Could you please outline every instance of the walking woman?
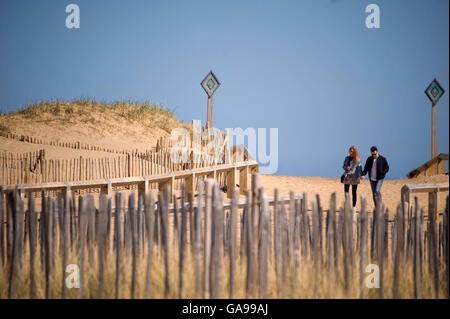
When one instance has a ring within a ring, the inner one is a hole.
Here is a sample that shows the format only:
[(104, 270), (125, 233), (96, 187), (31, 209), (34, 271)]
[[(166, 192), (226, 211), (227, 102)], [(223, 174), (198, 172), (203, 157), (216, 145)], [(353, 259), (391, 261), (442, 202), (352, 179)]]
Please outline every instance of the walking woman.
[(357, 150), (355, 146), (351, 146), (349, 149), (349, 156), (346, 157), (344, 161), (343, 168), (345, 172), (343, 176), (344, 189), (345, 193), (349, 192), (350, 185), (352, 185), (352, 193), (353, 207), (357, 206), (356, 205), (357, 199), (357, 187), (360, 182), (362, 170), (361, 162), (360, 157)]

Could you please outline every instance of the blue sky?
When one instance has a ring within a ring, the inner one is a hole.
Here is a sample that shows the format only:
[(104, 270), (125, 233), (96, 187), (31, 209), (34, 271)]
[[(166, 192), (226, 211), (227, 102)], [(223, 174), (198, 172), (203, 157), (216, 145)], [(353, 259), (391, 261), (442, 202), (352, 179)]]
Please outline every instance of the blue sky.
[[(423, 91), (435, 76), (447, 91), (438, 104), (438, 153), (449, 153), (449, 2), (445, 0), (411, 1), (336, 0), (256, 1), (197, 1), (41, 0), (37, 1), (3, 0), (0, 5), (0, 110), (5, 112), (42, 99), (57, 99), (70, 100), (84, 95), (103, 101), (126, 99), (151, 101), (173, 110), (177, 118), (189, 122), (193, 119), (206, 120), (206, 95), (199, 83), (211, 68), (222, 83), (214, 97), (214, 126), (220, 129), (231, 127), (278, 128), (279, 142), (279, 166), (277, 174), (307, 176), (338, 177), (349, 146), (356, 145), (363, 159), (370, 155), (369, 146), (377, 145), (381, 154), (387, 157), (391, 167), (387, 178), (405, 178), (405, 174), (431, 158), (431, 104)], [(374, 2), (380, 7), (381, 29), (367, 29), (365, 7)], [(81, 29), (67, 29), (65, 7), (71, 3), (79, 4)]]

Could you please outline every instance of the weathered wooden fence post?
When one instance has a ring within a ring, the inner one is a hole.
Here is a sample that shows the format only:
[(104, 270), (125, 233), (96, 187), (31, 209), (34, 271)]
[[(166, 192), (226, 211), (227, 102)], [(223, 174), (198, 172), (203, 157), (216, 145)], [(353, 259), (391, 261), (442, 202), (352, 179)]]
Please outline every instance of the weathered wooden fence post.
[(11, 200), (13, 209), (13, 229), (14, 233), (13, 240), (13, 248), (11, 264), (9, 286), (8, 299), (15, 298), (15, 294), (16, 282), (18, 276), (18, 272), (21, 266), (22, 245), (23, 239), (23, 233), (24, 211), (24, 204), (22, 198), (18, 195), (17, 188), (15, 191), (9, 193), (9, 200)]
[(269, 227), (270, 219), (269, 221), (270, 215), (269, 208), (267, 200), (264, 195), (262, 186), (259, 191), (259, 195), (261, 202), (261, 225), (262, 232), (261, 237), (259, 259), (259, 285), (260, 287), (259, 292), (260, 298), (267, 299), (267, 287), (268, 255), (270, 252), (270, 247), (268, 241), (270, 226)]
[(253, 264), (252, 257), (253, 259), (252, 250), (252, 246), (253, 238), (252, 231), (253, 233), (252, 224), (251, 203), (252, 199), (248, 191), (246, 193), (245, 216), (245, 241), (246, 245), (245, 249), (247, 265), (246, 266), (246, 297), (248, 298), (251, 293), (251, 286), (253, 278), (253, 271), (252, 264)]
[(366, 204), (365, 197), (361, 194), (360, 228), (360, 239), (359, 243), (360, 245), (359, 249), (360, 257), (360, 263), (359, 267), (360, 273), (360, 296), (361, 300), (365, 296), (364, 291), (364, 287), (363, 283), (364, 281), (365, 271), (367, 256), (367, 251), (368, 229), (368, 214), (366, 208)]
[(329, 209), (326, 216), (326, 243), (327, 259), (328, 281), (328, 290), (331, 291), (332, 287), (333, 280), (332, 276), (333, 274), (334, 260), (335, 231), (336, 225), (335, 218), (336, 220), (336, 208), (335, 204), (336, 198), (336, 194), (332, 193), (330, 200)]
[(120, 297), (120, 289), (121, 277), (122, 267), (121, 269), (122, 261), (123, 234), (123, 219), (124, 213), (123, 211), (124, 207), (123, 200), (124, 202), (123, 196), (123, 192), (118, 192), (115, 196), (115, 241), (116, 263), (116, 267), (115, 290), (115, 297), (116, 299)]
[(203, 296), (206, 300), (210, 298), (210, 272), (211, 244), (212, 210), (212, 199), (213, 185), (214, 181), (211, 179), (206, 179), (206, 193), (205, 216), (205, 220), (204, 233), (205, 231), (204, 240), (204, 266), (203, 270), (204, 276), (204, 292)]
[[(46, 299), (51, 298), (51, 274), (53, 255), (53, 222), (54, 224), (53, 216), (54, 202), (49, 195), (46, 201), (46, 211), (45, 215), (46, 219), (45, 224), (45, 276), (46, 282), (45, 287), (45, 295)], [(80, 292), (81, 290), (81, 284), (82, 276), (81, 265), (80, 267)]]
[(0, 184), (0, 256), (3, 268), (5, 265), (5, 247), (4, 236), (5, 238), (4, 231), (4, 224), (6, 223), (5, 219), (4, 208), (3, 209), (4, 203), (4, 195), (3, 188)]
[(104, 298), (104, 291), (105, 265), (106, 251), (107, 253), (106, 243), (107, 227), (108, 209), (112, 209), (108, 205), (108, 198), (105, 194), (101, 194), (99, 201), (99, 212), (98, 219), (99, 221), (97, 230), (98, 248), (98, 283), (98, 287), (97, 298), (102, 299)]
[(181, 187), (181, 225), (180, 234), (179, 257), (179, 297), (180, 299), (184, 298), (184, 275), (185, 253), (185, 248), (187, 240), (187, 210), (185, 206), (185, 191), (184, 182), (182, 182)]
[(215, 299), (220, 298), (221, 294), (221, 286), (220, 282), (222, 265), (223, 249), (223, 228), (224, 212), (221, 192), (217, 183), (214, 183), (213, 188), (213, 201), (212, 230), (212, 242), (211, 251), (210, 268), (211, 266), (210, 275), (210, 289), (211, 291), (210, 296)]
[(136, 283), (137, 263), (137, 214), (135, 206), (135, 202), (134, 191), (129, 195), (128, 204), (128, 211), (130, 218), (131, 229), (132, 249), (132, 263), (131, 284), (131, 299), (135, 298)]
[(195, 219), (195, 240), (194, 244), (195, 266), (195, 284), (196, 298), (200, 298), (200, 265), (201, 253), (202, 231), (202, 227), (203, 205), (203, 181), (199, 179), (198, 184), (198, 205), (196, 213), (194, 217)]
[(65, 279), (66, 274), (65, 273), (69, 257), (70, 235), (69, 231), (70, 207), (70, 200), (69, 193), (65, 191), (64, 198), (64, 210), (62, 215), (63, 217), (63, 229), (62, 233), (63, 243), (63, 248), (62, 271), (62, 297), (64, 300), (67, 296), (67, 289)]
[(153, 247), (153, 238), (154, 234), (153, 233), (154, 229), (155, 217), (155, 205), (151, 189), (149, 193), (145, 197), (144, 205), (145, 213), (145, 217), (147, 233), (147, 257), (146, 276), (145, 297), (150, 299), (151, 295), (151, 270)]
[(170, 266), (169, 262), (170, 258), (170, 242), (168, 216), (168, 207), (171, 196), (170, 190), (170, 186), (168, 186), (165, 193), (166, 197), (164, 200), (163, 195), (164, 194), (158, 193), (158, 207), (161, 220), (162, 227), (161, 232), (163, 236), (164, 252), (165, 279), (165, 285), (164, 294), (165, 298), (169, 298), (171, 288), (170, 281)]
[(439, 268), (438, 245), (438, 236), (437, 229), (436, 216), (438, 216), (437, 207), (438, 204), (437, 199), (437, 192), (429, 192), (429, 210), (428, 214), (430, 222), (430, 230), (429, 234), (430, 238), (430, 254), (428, 257), (430, 261), (431, 267), (431, 274), (433, 282), (435, 298), (439, 298)]
[(281, 256), (281, 298), (284, 299), (287, 297), (287, 268), (288, 264), (287, 260), (288, 248), (288, 225), (289, 225), (286, 211), (283, 198), (280, 203), (281, 209), (281, 245), (282, 249)]
[(420, 229), (419, 202), (417, 197), (414, 198), (415, 203), (414, 212), (414, 238), (413, 242), (414, 256), (413, 254), (414, 260), (414, 265), (413, 269), (414, 273), (414, 296), (417, 300), (421, 298), (421, 289), (420, 285), (421, 281), (420, 271), (421, 273), (420, 260)]
[(317, 298), (318, 290), (318, 286), (319, 276), (318, 272), (319, 260), (319, 223), (318, 219), (319, 217), (319, 213), (316, 199), (311, 199), (312, 209), (312, 243), (313, 257), (314, 279), (314, 289), (313, 294), (314, 298)]
[[(37, 215), (34, 209), (35, 201), (34, 197), (30, 191), (28, 194), (28, 207), (29, 221), (28, 225), (29, 239), (30, 263), (30, 299), (35, 298), (36, 292), (36, 287), (35, 264), (35, 255), (37, 247)], [(0, 200), (0, 206), (2, 206), (1, 199)]]
[(229, 298), (234, 298), (235, 276), (235, 271), (237, 243), (237, 220), (238, 208), (237, 204), (239, 197), (239, 192), (234, 188), (231, 195), (231, 205), (230, 228), (230, 251), (229, 255), (230, 269)]

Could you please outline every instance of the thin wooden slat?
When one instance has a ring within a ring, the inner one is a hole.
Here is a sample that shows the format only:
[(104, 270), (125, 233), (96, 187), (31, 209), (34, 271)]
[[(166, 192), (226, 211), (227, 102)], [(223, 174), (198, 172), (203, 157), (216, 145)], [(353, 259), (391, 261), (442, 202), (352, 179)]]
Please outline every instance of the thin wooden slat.
[(179, 242), (179, 219), (178, 215), (179, 215), (178, 209), (178, 205), (177, 198), (175, 194), (173, 194), (173, 203), (174, 207), (173, 214), (174, 223), (173, 230), (173, 244), (175, 249), (178, 248)]
[(221, 294), (221, 286), (220, 282), (221, 270), (223, 251), (223, 225), (224, 213), (221, 192), (217, 183), (213, 183), (213, 201), (212, 224), (212, 238), (210, 266), (211, 267), (210, 272), (211, 276), (210, 277), (211, 282), (210, 285), (210, 297), (216, 299), (220, 298)]
[(108, 198), (105, 194), (101, 193), (99, 201), (99, 213), (98, 217), (99, 221), (97, 230), (98, 246), (97, 245), (98, 251), (98, 285), (97, 298), (102, 299), (104, 298), (105, 272), (106, 245), (107, 225), (107, 220), (110, 213), (107, 211), (111, 209), (111, 207), (108, 207)]
[(290, 261), (293, 261), (294, 239), (294, 235), (295, 215), (295, 207), (294, 192), (290, 190), (289, 195), (289, 227), (288, 231), (289, 235), (289, 251), (288, 249)]
[(13, 212), (14, 216), (13, 221), (14, 225), (13, 226), (14, 233), (13, 242), (13, 247), (11, 264), (9, 276), (10, 276), (9, 281), (8, 298), (10, 299), (16, 297), (16, 283), (21, 263), (22, 248), (21, 246), (23, 235), (23, 231), (24, 205), (23, 201), (20, 197), (17, 192), (8, 194), (8, 200), (11, 201), (14, 208)]
[(414, 212), (414, 241), (413, 245), (414, 253), (413, 257), (414, 263), (413, 267), (414, 275), (414, 298), (419, 299), (421, 298), (421, 291), (420, 260), (420, 244), (419, 240), (420, 236), (419, 235), (420, 229), (419, 225), (420, 221), (419, 210), (419, 202), (417, 197), (414, 198), (415, 203)]
[(202, 227), (203, 205), (203, 181), (199, 180), (198, 185), (198, 202), (199, 204), (195, 216), (195, 241), (194, 245), (195, 265), (195, 289), (196, 295), (195, 293), (196, 298), (200, 298), (200, 265), (202, 237)]
[(313, 256), (314, 278), (314, 290), (313, 295), (316, 299), (318, 294), (319, 276), (318, 272), (319, 270), (319, 220), (318, 222), (319, 215), (317, 198), (315, 201), (314, 198), (311, 202), (312, 206), (312, 244)]
[(293, 298), (298, 298), (299, 290), (299, 282), (298, 277), (300, 262), (300, 233), (301, 215), (301, 211), (302, 199), (294, 199), (295, 206), (293, 234), (293, 254), (294, 252), (293, 259), (294, 263), (293, 286)]
[(281, 215), (281, 240), (282, 246), (281, 244), (282, 249), (281, 258), (281, 298), (284, 299), (287, 297), (287, 268), (288, 238), (288, 221), (283, 198), (280, 203)]
[(301, 247), (301, 254), (303, 259), (307, 259), (308, 258), (307, 254), (307, 250), (309, 242), (307, 239), (307, 231), (306, 229), (308, 225), (307, 224), (306, 219), (308, 208), (308, 198), (306, 194), (307, 193), (303, 193), (303, 198), (302, 205), (300, 213), (300, 233), (301, 239), (300, 237)]
[(123, 192), (117, 192), (115, 196), (116, 217), (115, 220), (115, 241), (116, 263), (115, 290), (115, 297), (117, 300), (120, 296), (122, 264), (122, 256), (123, 234), (123, 221), (124, 217)]
[(268, 267), (268, 255), (270, 251), (270, 246), (268, 240), (270, 227), (269, 225), (270, 221), (269, 208), (267, 200), (264, 196), (263, 189), (264, 188), (260, 188), (259, 195), (261, 202), (261, 220), (262, 226), (261, 245), (259, 264), (260, 267), (259, 272), (260, 273), (259, 284), (260, 289), (259, 293), (261, 298), (266, 299), (267, 297), (267, 289)]
[(433, 282), (434, 288), (434, 294), (436, 299), (439, 298), (439, 270), (438, 247), (438, 238), (436, 218), (438, 216), (437, 207), (438, 202), (437, 201), (437, 192), (429, 193), (429, 212), (428, 212), (430, 223), (430, 239), (431, 249), (429, 258), (431, 267), (431, 274)]
[(333, 280), (332, 278), (334, 259), (333, 260), (334, 244), (334, 239), (335, 217), (335, 198), (336, 194), (332, 193), (330, 200), (329, 209), (326, 214), (325, 226), (326, 228), (325, 233), (326, 255), (326, 259), (328, 278), (328, 288), (330, 291)]
[(167, 187), (166, 192), (166, 198), (164, 199), (161, 193), (158, 193), (159, 212), (161, 220), (162, 227), (161, 232), (163, 236), (164, 252), (165, 281), (164, 282), (165, 284), (164, 295), (166, 299), (169, 296), (171, 291), (170, 278), (170, 265), (169, 261), (170, 255), (170, 239), (168, 219), (168, 204), (170, 200), (170, 196), (171, 196), (169, 187)]
[(4, 230), (5, 219), (4, 202), (4, 195), (3, 188), (0, 184), (0, 256), (2, 264), (2, 266), (5, 266), (5, 246), (4, 235), (5, 237)]
[(89, 262), (90, 264), (94, 263), (94, 246), (96, 239), (96, 212), (93, 198), (91, 194), (87, 194), (88, 196), (88, 203), (87, 210), (88, 208), (87, 217), (87, 241)]
[(193, 202), (193, 198), (194, 194), (192, 193), (188, 193), (189, 213), (188, 219), (189, 221), (189, 238), (191, 254), (193, 256), (195, 256), (195, 238), (196, 234), (195, 223), (195, 216)]
[(136, 214), (136, 236), (137, 234), (136, 243), (136, 254), (139, 259), (142, 253), (142, 248), (143, 242), (142, 244), (143, 228), (143, 221), (144, 217), (143, 212), (143, 206), (144, 196), (145, 192), (140, 193), (139, 191), (138, 194), (138, 204)]
[(41, 211), (39, 221), (39, 228), (40, 250), (40, 262), (41, 268), (43, 273), (45, 273), (45, 237), (46, 232), (45, 227), (46, 219), (46, 206), (47, 208), (46, 200), (45, 191), (41, 190)]
[(52, 245), (53, 238), (52, 233), (54, 221), (53, 217), (54, 217), (53, 213), (54, 207), (54, 201), (48, 196), (46, 201), (46, 205), (45, 209), (46, 211), (45, 215), (46, 219), (45, 224), (45, 298), (47, 299), (51, 298), (51, 274), (53, 254), (53, 243)]
[(76, 218), (76, 212), (75, 208), (76, 208), (75, 192), (72, 191), (71, 201), (70, 210), (70, 228), (71, 244), (71, 248), (73, 248), (75, 244), (77, 236), (77, 232), (76, 225), (77, 227)]
[[(449, 196), (447, 196), (446, 201), (446, 206), (443, 218), (443, 228), (444, 232), (443, 236), (444, 238), (443, 240), (444, 244), (443, 248), (444, 254), (445, 270), (446, 282), (448, 283), (449, 281), (449, 269), (450, 271), (449, 264), (449, 245), (450, 241), (449, 234), (450, 234), (449, 229), (449, 205), (450, 201)], [(447, 284), (447, 290), (448, 292), (449, 288)]]
[[(259, 206), (258, 191), (261, 184), (260, 181), (260, 174), (256, 173), (252, 175), (252, 185), (251, 218), (252, 237), (251, 255), (252, 253), (251, 262), (251, 269), (256, 271), (257, 267), (258, 257), (258, 246), (260, 233), (259, 230)], [(255, 296), (256, 294), (257, 276), (252, 274), (250, 284), (250, 288), (251, 296)]]
[(90, 195), (89, 194), (83, 197), (79, 196), (79, 205), (80, 209), (79, 214), (79, 224), (80, 222), (79, 231), (79, 240), (80, 244), (79, 249), (79, 280), (80, 284), (79, 291), (79, 299), (84, 298), (84, 269), (85, 255), (86, 233), (87, 233), (88, 215), (87, 209), (88, 205), (88, 199)]
[(206, 179), (206, 203), (205, 208), (204, 243), (204, 291), (203, 296), (206, 300), (210, 298), (210, 277), (211, 249), (211, 245), (212, 211), (212, 199), (213, 185), (214, 181), (210, 179)]
[(184, 277), (185, 255), (185, 248), (187, 241), (187, 212), (184, 201), (185, 199), (185, 194), (184, 183), (182, 183), (181, 188), (181, 225), (180, 234), (179, 257), (179, 297), (180, 299), (184, 298)]
[(153, 238), (154, 234), (153, 234), (155, 218), (154, 203), (152, 191), (150, 190), (148, 195), (145, 195), (144, 207), (145, 213), (145, 217), (147, 232), (147, 257), (146, 274), (145, 297), (150, 299), (151, 295), (151, 270), (153, 247)]
[(234, 297), (235, 283), (235, 267), (236, 261), (237, 239), (237, 221), (238, 215), (237, 200), (239, 197), (239, 192), (233, 188), (231, 196), (231, 200), (232, 206), (231, 205), (230, 228), (230, 251), (229, 256), (230, 272), (229, 297), (232, 298)]
[(131, 298), (134, 299), (135, 297), (136, 286), (137, 266), (137, 213), (135, 208), (135, 204), (134, 191), (129, 195), (128, 206), (128, 210), (130, 218), (131, 227), (132, 243), (132, 262), (131, 285)]
[(277, 275), (279, 274), (281, 265), (280, 267), (281, 262), (280, 257), (280, 246), (279, 248), (280, 243), (279, 234), (280, 236), (279, 224), (278, 193), (278, 189), (276, 188), (274, 189), (273, 222), (273, 232), (274, 236), (273, 245), (273, 251), (275, 262), (275, 271)]
[(70, 214), (70, 200), (69, 193), (65, 191), (64, 202), (64, 209), (61, 215), (63, 216), (63, 231), (62, 229), (63, 237), (62, 235), (63, 243), (63, 248), (62, 269), (62, 297), (63, 299), (67, 298), (67, 291), (65, 273), (69, 258), (70, 232), (69, 228)]
[[(252, 246), (253, 237), (252, 232), (251, 203), (252, 199), (251, 198), (248, 189), (245, 194), (246, 200), (246, 204), (244, 212), (244, 232), (245, 240), (243, 244), (245, 245), (244, 250), (246, 263), (246, 297), (249, 297), (251, 292), (251, 284), (253, 275), (252, 260), (253, 256), (252, 255)], [(241, 257), (242, 261), (245, 259)]]

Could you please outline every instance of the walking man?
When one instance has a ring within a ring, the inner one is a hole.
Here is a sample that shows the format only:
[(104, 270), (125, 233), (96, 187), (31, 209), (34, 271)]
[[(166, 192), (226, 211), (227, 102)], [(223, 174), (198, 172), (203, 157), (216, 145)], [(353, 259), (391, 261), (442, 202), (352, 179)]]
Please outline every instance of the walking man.
[(386, 158), (380, 155), (376, 146), (372, 146), (370, 150), (371, 150), (371, 156), (367, 158), (362, 174), (361, 178), (363, 179), (368, 172), (372, 191), (374, 203), (376, 207), (377, 202), (377, 198), (380, 198), (381, 203), (381, 192), (380, 192), (382, 184), (386, 174), (389, 170), (389, 166)]

